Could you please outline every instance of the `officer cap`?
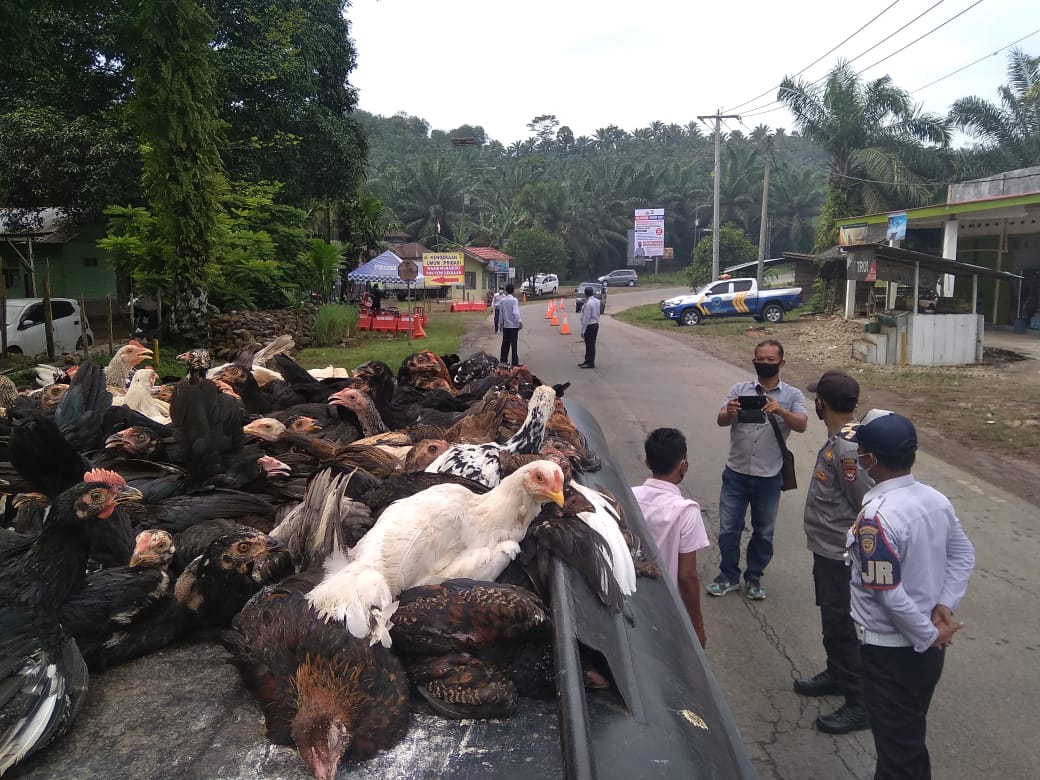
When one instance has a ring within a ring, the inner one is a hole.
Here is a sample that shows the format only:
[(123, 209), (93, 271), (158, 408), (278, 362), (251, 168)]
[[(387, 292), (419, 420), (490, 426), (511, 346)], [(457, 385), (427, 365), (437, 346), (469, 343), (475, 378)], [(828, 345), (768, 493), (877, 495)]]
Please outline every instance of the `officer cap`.
[(833, 408), (839, 411), (852, 411), (858, 402), (860, 389), (857, 381), (852, 376), (842, 371), (832, 370), (824, 373), (817, 381), (810, 383), (807, 387), (808, 391), (816, 394)]
[(916, 429), (910, 420), (897, 413), (891, 412), (878, 416), (848, 431), (845, 438), (859, 444), (865, 451), (873, 453), (879, 456), (897, 458), (917, 450), (918, 442)]

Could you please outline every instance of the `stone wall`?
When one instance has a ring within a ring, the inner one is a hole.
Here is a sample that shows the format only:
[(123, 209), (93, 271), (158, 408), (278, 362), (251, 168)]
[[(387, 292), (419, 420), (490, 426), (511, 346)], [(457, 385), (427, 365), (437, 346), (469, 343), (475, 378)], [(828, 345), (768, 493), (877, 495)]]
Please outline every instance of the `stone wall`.
[(299, 313), (291, 309), (284, 309), (261, 311), (236, 311), (219, 314), (210, 319), (210, 350), (214, 359), (232, 360), (244, 349), (255, 350), (284, 333), (292, 336), (298, 349), (303, 349), (312, 345), (314, 341), (314, 329), (317, 307), (307, 305)]

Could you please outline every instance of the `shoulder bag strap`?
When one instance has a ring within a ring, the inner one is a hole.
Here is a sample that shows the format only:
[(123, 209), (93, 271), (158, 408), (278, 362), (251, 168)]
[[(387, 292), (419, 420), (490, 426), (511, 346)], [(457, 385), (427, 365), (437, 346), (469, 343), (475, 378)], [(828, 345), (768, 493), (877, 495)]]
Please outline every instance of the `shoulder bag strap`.
[[(771, 424), (777, 439), (780, 449), (782, 453), (788, 449), (779, 428), (779, 426), (775, 418), (771, 413), (767, 415)], [(756, 390), (759, 395), (766, 395), (760, 386), (756, 386)]]

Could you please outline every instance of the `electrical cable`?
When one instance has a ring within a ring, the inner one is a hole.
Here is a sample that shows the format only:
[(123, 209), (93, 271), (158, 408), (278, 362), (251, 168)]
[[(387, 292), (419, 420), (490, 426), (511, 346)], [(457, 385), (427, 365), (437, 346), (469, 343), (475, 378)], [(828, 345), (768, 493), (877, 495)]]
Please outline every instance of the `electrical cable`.
[[(901, 1), (899, 0), (893, 0), (893, 2), (841, 42), (799, 71), (792, 76), (792, 79), (800, 75), (848, 42)], [(778, 89), (780, 85), (775, 86), (777, 87), (772, 87), (760, 94), (731, 108), (725, 110), (725, 113), (733, 113), (738, 109), (750, 103), (758, 100), (762, 97), (771, 93), (774, 89)]]
[[(869, 47), (859, 54), (844, 62), (847, 66), (878, 48), (882, 44), (891, 39), (942, 4), (946, 0), (936, 0), (938, 1), (890, 34), (883, 40)], [(973, 5), (940, 25), (909, 44), (904, 49), (920, 40), (959, 16), (975, 5)], [(771, 106), (780, 101), (774, 100), (768, 102), (752, 108), (748, 109), (749, 115), (757, 115), (752, 112), (758, 112)], [(830, 74), (828, 73), (823, 76), (809, 83), (804, 86), (810, 87), (814, 86), (826, 80)], [(977, 0), (976, 5), (983, 1)], [(777, 88), (782, 88), (782, 85)]]
[(969, 68), (1012, 47), (1025, 40), (1039, 33), (1040, 33), (1040, 27), (1036, 30), (1014, 41), (959, 68), (912, 91), (907, 94), (914, 94), (928, 88)]
[(857, 76), (891, 58), (935, 32), (974, 8), (983, 2), (983, 0), (977, 0), (972, 5), (957, 14), (931, 30), (892, 53), (857, 72)]

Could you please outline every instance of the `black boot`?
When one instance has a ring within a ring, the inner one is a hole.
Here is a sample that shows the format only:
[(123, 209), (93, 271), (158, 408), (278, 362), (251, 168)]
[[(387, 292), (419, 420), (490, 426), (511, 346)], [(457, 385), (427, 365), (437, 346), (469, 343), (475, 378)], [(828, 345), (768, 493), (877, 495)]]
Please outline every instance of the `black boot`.
[(793, 687), (795, 692), (804, 696), (820, 696), (844, 694), (844, 690), (828, 669), (808, 679), (801, 679), (794, 681)]
[(820, 715), (814, 723), (819, 731), (829, 734), (843, 734), (858, 730), (864, 730), (870, 728), (868, 717), (865, 707), (861, 704), (846, 703), (836, 711), (828, 715)]

